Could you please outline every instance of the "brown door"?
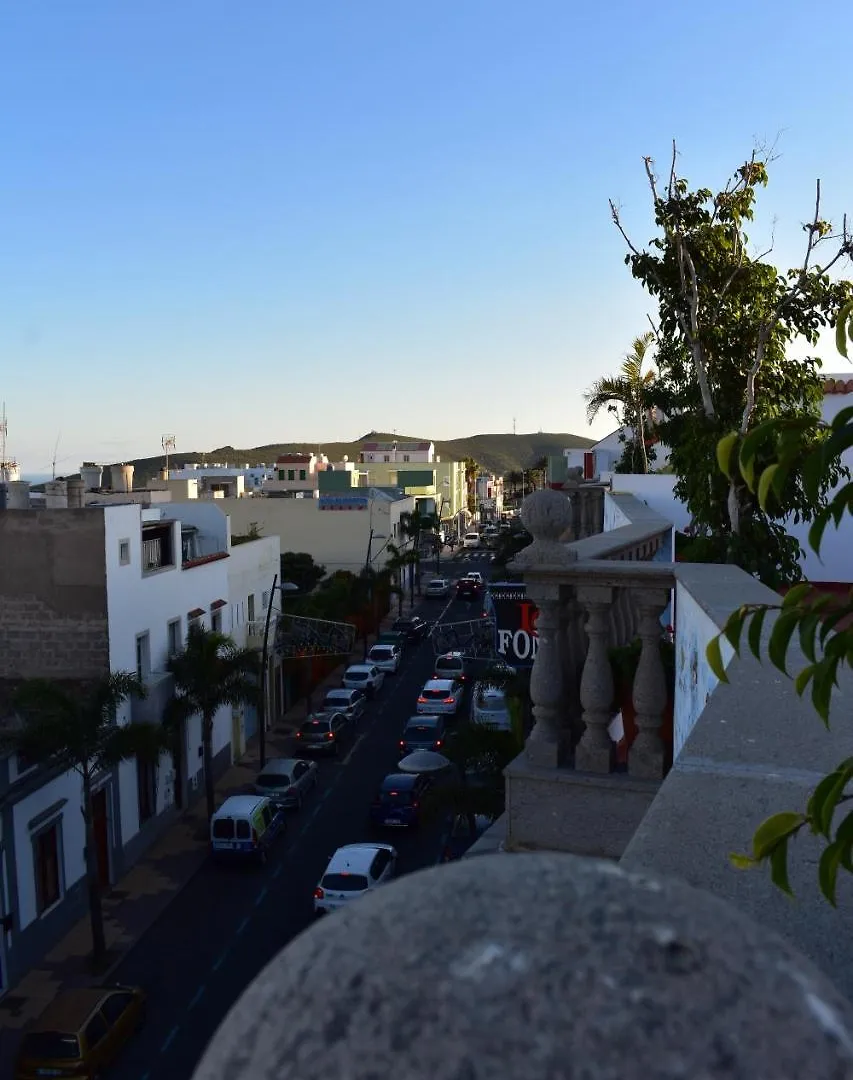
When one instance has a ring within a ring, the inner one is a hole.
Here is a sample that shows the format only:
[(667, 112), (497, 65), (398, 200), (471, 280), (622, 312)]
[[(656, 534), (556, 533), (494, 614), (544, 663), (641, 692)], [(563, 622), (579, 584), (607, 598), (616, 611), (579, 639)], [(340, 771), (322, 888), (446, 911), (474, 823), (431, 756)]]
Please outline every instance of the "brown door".
[(109, 828), (107, 792), (107, 787), (103, 787), (92, 797), (93, 811), (93, 824), (96, 856), (99, 882), (102, 889), (107, 890), (110, 885)]

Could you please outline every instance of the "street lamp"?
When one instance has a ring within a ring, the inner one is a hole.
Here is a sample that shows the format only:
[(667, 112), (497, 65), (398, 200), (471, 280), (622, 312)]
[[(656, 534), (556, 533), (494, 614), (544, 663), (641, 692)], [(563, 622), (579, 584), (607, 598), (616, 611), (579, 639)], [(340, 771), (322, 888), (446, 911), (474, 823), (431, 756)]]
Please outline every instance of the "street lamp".
[(266, 765), (266, 734), (268, 687), (269, 635), (273, 601), (276, 591), (282, 594), (287, 593), (299, 592), (299, 587), (295, 584), (286, 580), (279, 585), (277, 573), (274, 577), (270, 591), (266, 614), (262, 653), (261, 680), (259, 739), (259, 754), (260, 770)]
[[(375, 533), (372, 523), (372, 501), (370, 511), (371, 516), (370, 520), (369, 535), (364, 571), (368, 586), (368, 600), (369, 610), (371, 617), (371, 623), (375, 622), (374, 613), (374, 600), (371, 564), (373, 560), (372, 551), (372, 544), (374, 539), (381, 540), (386, 540), (387, 536), (384, 534)], [(367, 636), (367, 628), (365, 625), (363, 652), (363, 659), (366, 663), (368, 653)]]

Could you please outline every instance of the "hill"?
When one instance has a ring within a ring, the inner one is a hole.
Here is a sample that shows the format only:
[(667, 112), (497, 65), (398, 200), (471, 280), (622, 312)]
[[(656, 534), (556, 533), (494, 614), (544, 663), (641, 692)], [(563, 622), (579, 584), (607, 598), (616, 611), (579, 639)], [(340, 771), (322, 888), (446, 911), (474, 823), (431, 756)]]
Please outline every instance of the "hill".
[[(473, 457), (486, 471), (500, 475), (528, 468), (543, 456), (559, 454), (566, 448), (588, 448), (595, 440), (567, 433), (538, 433), (527, 434), (482, 434), (451, 440), (435, 442), (436, 454), (444, 460), (462, 460)], [(177, 465), (188, 463), (272, 464), (279, 454), (299, 452), (323, 452), (333, 461), (340, 461), (345, 456), (357, 462), (362, 441), (430, 441), (426, 438), (369, 432), (359, 441), (349, 442), (311, 443), (307, 442), (272, 444), (246, 449), (224, 446), (205, 452), (176, 452), (171, 459)], [(135, 482), (142, 483), (155, 476), (164, 463), (163, 455), (130, 461), (135, 467)]]

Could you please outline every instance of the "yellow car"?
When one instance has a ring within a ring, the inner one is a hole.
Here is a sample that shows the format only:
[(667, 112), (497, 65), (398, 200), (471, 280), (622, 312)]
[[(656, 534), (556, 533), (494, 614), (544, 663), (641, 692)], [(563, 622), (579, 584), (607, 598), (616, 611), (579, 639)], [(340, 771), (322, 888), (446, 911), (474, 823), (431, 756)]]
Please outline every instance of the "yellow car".
[(16, 1065), (15, 1080), (40, 1080), (44, 1077), (70, 1076), (84, 1078), (97, 1077), (113, 1060), (144, 1021), (145, 997), (141, 988), (113, 985), (96, 988), (76, 988), (61, 992), (24, 1036)]

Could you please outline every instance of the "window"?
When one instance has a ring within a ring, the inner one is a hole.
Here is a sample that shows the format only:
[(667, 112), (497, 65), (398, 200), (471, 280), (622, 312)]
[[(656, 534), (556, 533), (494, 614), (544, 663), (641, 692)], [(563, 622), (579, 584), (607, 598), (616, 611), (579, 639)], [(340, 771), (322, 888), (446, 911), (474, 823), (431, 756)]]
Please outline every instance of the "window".
[(262, 610), (266, 611), (269, 605), (269, 599), (270, 595), (269, 591), (264, 591), (262, 594)]
[(305, 481), (306, 479), (306, 470), (304, 469), (300, 469), (299, 472), (299, 480), (301, 481)]
[(250, 594), (247, 599), (247, 620), (250, 624), (255, 621), (255, 598), (254, 594)]
[(408, 454), (404, 454), (403, 457), (403, 461), (405, 462), (409, 462), (410, 460), (410, 455)]
[(212, 631), (218, 633), (222, 633), (222, 615), (221, 610), (216, 610), (211, 612), (210, 621)]
[(60, 817), (38, 833), (33, 838), (33, 851), (35, 875), (37, 909), (40, 916), (54, 905), (62, 898), (61, 843), (60, 839), (61, 819)]
[(173, 657), (181, 651), (182, 642), (181, 635), (181, 618), (169, 621), (167, 625), (167, 652), (169, 657)]
[(156, 815), (157, 779), (157, 765), (152, 762), (141, 761), (137, 756), (137, 778), (139, 813), (140, 825), (146, 822)]
[(288, 481), (293, 481), (295, 478), (295, 471), (291, 469), (292, 470), (288, 470), (288, 474), (287, 477)]
[(285, 471), (283, 470), (278, 470), (278, 480), (280, 481), (284, 481), (285, 479)]
[(213, 825), (212, 834), (214, 839), (225, 840), (229, 840), (233, 838), (234, 834), (234, 819), (225, 817), (227, 818), (219, 818), (214, 820)]
[(390, 455), (386, 454), (382, 457), (385, 463), (389, 463), (390, 461)]
[(110, 1027), (114, 1026), (119, 1020), (125, 1011), (133, 1001), (133, 995), (126, 992), (117, 992), (109, 995), (104, 1002), (101, 1008), (101, 1012)]
[(136, 640), (136, 669), (137, 675), (140, 680), (145, 680), (151, 671), (150, 654), (150, 637), (148, 631), (143, 634), (137, 635)]
[(247, 840), (251, 838), (251, 829), (248, 821), (244, 819), (236, 819), (235, 824), (235, 835), (238, 840)]
[(383, 874), (391, 858), (390, 854), (387, 850), (381, 849), (377, 852), (371, 867), (371, 875), (375, 881)]
[(88, 1049), (94, 1048), (108, 1033), (108, 1027), (106, 1022), (101, 1014), (97, 1013), (92, 1018), (87, 1025), (84, 1032), (85, 1041)]
[(128, 565), (130, 562), (130, 543), (129, 539), (123, 539), (119, 541), (119, 561), (120, 565)]

